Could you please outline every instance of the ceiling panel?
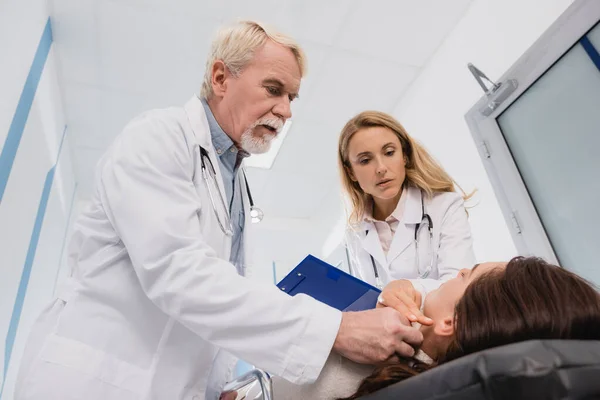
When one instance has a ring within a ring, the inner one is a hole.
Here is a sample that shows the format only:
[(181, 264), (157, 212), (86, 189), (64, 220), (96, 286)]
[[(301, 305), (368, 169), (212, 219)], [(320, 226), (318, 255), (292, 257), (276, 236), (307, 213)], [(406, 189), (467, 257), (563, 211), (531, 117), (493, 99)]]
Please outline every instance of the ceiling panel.
[(114, 3), (126, 5), (140, 9), (153, 10), (161, 13), (179, 17), (187, 21), (192, 20), (196, 20), (198, 24), (205, 20), (221, 20), (225, 14), (227, 9), (232, 6), (229, 1), (217, 0), (202, 1), (188, 0), (96, 0), (97, 2)]
[(255, 204), (259, 207), (267, 214), (271, 217), (310, 218), (315, 207), (322, 198), (324, 194), (322, 188), (327, 188), (331, 181), (322, 174), (310, 174), (302, 172), (280, 172), (272, 169), (268, 183), (264, 191), (256, 196)]
[(278, 26), (277, 21), (279, 10), (281, 7), (281, 0), (262, 0), (258, 1), (236, 0), (222, 0), (225, 5), (223, 15), (223, 21), (228, 22), (245, 19), (253, 19)]
[(293, 0), (279, 0), (280, 7), (275, 21), (280, 29), (284, 29), (290, 35), (302, 42), (307, 41), (328, 45), (332, 45), (341, 30), (345, 17), (350, 11), (353, 5), (353, 1), (347, 0), (305, 0), (301, 1)]
[(63, 82), (98, 83), (101, 75), (100, 56), (98, 42), (95, 0), (56, 0), (51, 2), (53, 10), (51, 19), (53, 39), (60, 56), (61, 76)]
[(318, 82), (318, 79), (322, 72), (326, 61), (331, 51), (331, 47), (329, 46), (309, 41), (301, 41), (300, 44), (305, 52), (307, 60), (307, 72), (302, 80), (299, 94), (299, 98), (292, 103), (292, 110), (293, 114), (292, 119), (296, 119), (296, 117), (302, 118), (303, 110), (311, 101), (312, 94), (315, 90), (315, 86)]
[(391, 111), (395, 105), (400, 99), (404, 91), (417, 75), (418, 69), (414, 67), (397, 65), (343, 50), (333, 50), (326, 61), (310, 95), (310, 104), (305, 107), (304, 111), (312, 120), (327, 121), (337, 124), (343, 124), (357, 113), (366, 109), (375, 109), (383, 111)]
[(182, 105), (199, 90), (210, 43), (219, 25), (240, 18), (255, 18), (278, 27), (298, 40), (308, 54), (308, 74), (303, 81), (299, 101), (294, 103), (292, 128), (271, 170), (248, 169), (248, 178), (257, 202), (269, 215), (282, 218), (310, 218), (328, 212), (320, 208), (336, 207), (325, 200), (335, 195), (338, 183), (336, 158), (337, 136), (347, 119), (365, 109), (393, 110), (423, 64), (429, 58), (464, 11), (470, 0), (369, 1), (363, 0), (235, 0), (213, 1), (183, 0), (55, 0), (51, 2), (52, 20), (69, 131), (73, 138), (75, 169), (84, 199), (89, 194), (95, 164), (102, 152), (130, 119), (141, 112), (151, 108)]
[(131, 119), (148, 109), (166, 107), (170, 103), (160, 103), (147, 96), (116, 91), (107, 88), (90, 85), (69, 83), (64, 86), (63, 90), (66, 106), (66, 112), (70, 130), (77, 146), (91, 147), (103, 149), (107, 147), (117, 135)]
[(213, 20), (196, 20), (192, 18), (183, 18), (176, 14), (165, 13), (160, 10), (136, 7), (125, 4), (110, 2), (98, 3), (98, 23), (100, 39), (100, 51), (102, 55), (102, 84), (112, 88), (159, 96), (171, 96), (176, 97), (185, 91), (191, 95), (197, 90), (202, 80), (205, 57), (208, 52), (211, 39), (219, 23)]
[(323, 122), (313, 121), (307, 118), (298, 118), (293, 124), (283, 144), (275, 161), (274, 166), (278, 171), (285, 172), (294, 172), (321, 173), (331, 177), (337, 173), (337, 145), (338, 139), (342, 126), (327, 122)]
[(357, 2), (345, 21), (342, 31), (336, 44), (342, 48), (349, 49), (381, 59), (403, 65), (422, 66), (439, 46), (444, 38), (464, 14), (471, 0), (363, 0)]

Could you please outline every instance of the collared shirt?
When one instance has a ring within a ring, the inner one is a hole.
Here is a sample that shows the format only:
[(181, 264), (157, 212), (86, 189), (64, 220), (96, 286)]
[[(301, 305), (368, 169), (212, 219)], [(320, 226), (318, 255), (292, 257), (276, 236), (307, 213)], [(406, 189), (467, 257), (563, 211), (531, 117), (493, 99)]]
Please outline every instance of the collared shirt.
[(373, 223), (377, 232), (383, 250), (386, 255), (389, 251), (390, 246), (399, 223), (402, 219), (404, 212), (407, 194), (407, 189), (404, 188), (396, 207), (390, 216), (386, 217), (385, 221), (376, 220), (372, 215), (372, 211), (365, 214), (365, 221)]
[(250, 154), (238, 149), (229, 136), (225, 133), (216, 120), (206, 100), (200, 99), (203, 105), (207, 116), (212, 143), (218, 156), (218, 161), (224, 185), (226, 196), (226, 201), (228, 205), (233, 229), (232, 245), (230, 257), (230, 262), (235, 265), (239, 273), (242, 274), (244, 270), (244, 249), (243, 236), (245, 220), (245, 214), (243, 204), (242, 190), (245, 190), (245, 183), (238, 172), (243, 159)]

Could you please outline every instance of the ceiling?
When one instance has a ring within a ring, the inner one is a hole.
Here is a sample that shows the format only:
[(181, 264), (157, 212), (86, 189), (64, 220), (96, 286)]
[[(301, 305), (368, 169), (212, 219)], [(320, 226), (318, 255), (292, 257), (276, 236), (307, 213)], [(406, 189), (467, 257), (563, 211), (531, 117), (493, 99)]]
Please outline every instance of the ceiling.
[(310, 220), (327, 215), (327, 207), (339, 207), (339, 190), (336, 161), (336, 143), (339, 132), (347, 119), (363, 109), (374, 109), (391, 112), (399, 103), (406, 90), (466, 11), (471, 0), (236, 0), (212, 1), (184, 0), (53, 0), (50, 4), (61, 85), (80, 194), (84, 199), (89, 196), (93, 184), (94, 166), (102, 153), (127, 122), (138, 113), (151, 108), (183, 105), (200, 87), (211, 38), (219, 26), (239, 18), (250, 18), (266, 22), (295, 37), (308, 54), (308, 75), (303, 81), (298, 102), (293, 107), (293, 125), (271, 170), (248, 168), (248, 175), (255, 201), (271, 221)]

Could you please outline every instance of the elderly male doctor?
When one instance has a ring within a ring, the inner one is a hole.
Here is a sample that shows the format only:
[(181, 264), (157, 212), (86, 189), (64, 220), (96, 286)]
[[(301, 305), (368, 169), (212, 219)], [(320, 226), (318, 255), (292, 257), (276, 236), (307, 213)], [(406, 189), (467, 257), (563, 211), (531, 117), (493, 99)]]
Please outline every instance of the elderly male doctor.
[(306, 296), (291, 297), (269, 284), (245, 278), (249, 271), (247, 226), (249, 217), (249, 202), (241, 163), (248, 154), (265, 152), (287, 118), (291, 117), (290, 104), (297, 95), (305, 63), (302, 51), (290, 38), (270, 31), (255, 22), (242, 22), (220, 32), (213, 44), (202, 89), (202, 98), (194, 97), (183, 107), (146, 112), (129, 123), (98, 164), (92, 204), (77, 221), (71, 247), (72, 279), (55, 301), (43, 312), (30, 336), (19, 375), (15, 398), (52, 400), (216, 399), (227, 380), (231, 379), (236, 356), (294, 383), (314, 382), (331, 350), (358, 362), (373, 363), (398, 355), (410, 355), (423, 338), (418, 331), (405, 325), (406, 320), (391, 308), (344, 314)]

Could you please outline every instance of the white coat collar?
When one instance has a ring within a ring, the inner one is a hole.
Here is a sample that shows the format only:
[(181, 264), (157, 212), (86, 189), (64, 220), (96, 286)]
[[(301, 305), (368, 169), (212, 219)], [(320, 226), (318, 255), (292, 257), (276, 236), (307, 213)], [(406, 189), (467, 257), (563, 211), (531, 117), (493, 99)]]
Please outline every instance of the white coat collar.
[(407, 191), (407, 195), (404, 213), (402, 219), (398, 225), (390, 246), (387, 256), (387, 260), (390, 264), (414, 242), (414, 230), (415, 224), (419, 223), (421, 219), (421, 190), (411, 185), (406, 185), (405, 190)]
[(422, 197), (422, 191), (418, 188), (411, 185), (406, 185), (407, 197), (403, 217), (401, 222), (405, 224), (416, 224), (421, 222), (422, 216), (422, 205), (421, 201)]
[[(184, 108), (193, 131), (196, 143), (206, 149), (215, 171), (217, 178), (217, 184), (223, 198), (227, 198), (219, 163), (212, 143), (208, 121), (205, 111), (200, 99), (195, 95), (185, 104)], [(199, 149), (194, 149), (194, 151), (199, 151)]]
[(185, 105), (184, 107), (196, 139), (197, 143), (207, 149), (208, 153), (213, 153), (213, 147), (210, 135), (210, 130), (207, 117), (203, 106), (198, 96), (194, 95)]
[[(201, 100), (196, 94), (185, 104), (184, 108), (193, 131), (196, 142), (196, 144), (200, 145), (206, 149), (213, 163), (217, 176), (217, 182), (223, 197), (226, 198), (224, 186), (220, 169), (220, 164), (217, 160), (217, 156), (212, 141), (210, 133), (210, 128), (207, 116)], [(249, 232), (254, 229), (251, 223), (249, 208), (249, 200), (246, 189), (241, 191), (245, 210), (244, 246), (245, 256), (244, 275), (249, 276), (252, 272), (251, 248), (252, 248), (251, 242), (252, 236)], [(238, 172), (242, 173), (243, 166)]]
[(377, 232), (373, 223), (369, 221), (363, 221), (361, 225), (362, 234), (362, 247), (381, 265), (388, 265), (394, 261), (414, 240), (414, 225), (420, 222), (422, 218), (422, 210), (421, 203), (422, 193), (420, 189), (410, 185), (406, 185), (407, 196), (403, 216), (397, 228), (391, 243), (390, 248), (386, 257), (383, 251)]
[[(422, 205), (421, 201), (422, 197), (422, 191), (413, 185), (407, 184), (404, 189), (406, 192), (406, 198), (402, 215), (400, 222), (404, 224), (416, 224), (422, 221)], [(360, 223), (360, 229), (363, 231), (374, 229), (371, 215), (366, 215)]]

